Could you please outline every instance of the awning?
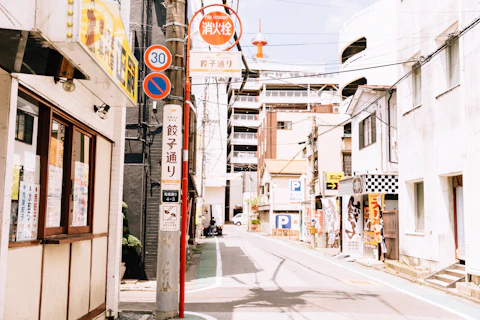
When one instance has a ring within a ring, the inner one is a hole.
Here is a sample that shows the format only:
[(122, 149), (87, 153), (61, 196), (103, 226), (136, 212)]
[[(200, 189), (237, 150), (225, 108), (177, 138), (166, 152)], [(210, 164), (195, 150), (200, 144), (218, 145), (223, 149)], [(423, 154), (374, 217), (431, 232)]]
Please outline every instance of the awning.
[(62, 77), (89, 80), (89, 76), (69, 59), (61, 53), (52, 42), (47, 39), (38, 31), (32, 30), (0, 29), (0, 67), (10, 73), (21, 73), (45, 76)]
[(399, 194), (399, 187), (398, 176), (395, 172), (395, 174), (366, 174), (356, 175), (355, 177), (351, 178), (344, 179), (339, 182), (338, 196), (345, 196), (357, 194), (357, 195), (364, 194), (374, 193), (387, 194)]

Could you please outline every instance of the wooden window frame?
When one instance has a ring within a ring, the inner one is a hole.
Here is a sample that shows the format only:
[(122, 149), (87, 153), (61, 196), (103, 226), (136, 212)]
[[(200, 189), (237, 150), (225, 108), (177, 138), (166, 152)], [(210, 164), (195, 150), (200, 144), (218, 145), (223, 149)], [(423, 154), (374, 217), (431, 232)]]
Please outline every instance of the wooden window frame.
[[(373, 113), (361, 121), (359, 123), (359, 148), (360, 150), (373, 144), (376, 143), (376, 112), (373, 112)], [(364, 129), (365, 125), (368, 121), (370, 126), (370, 130), (368, 133), (370, 138), (367, 145), (367, 137), (365, 136)]]
[[(67, 242), (68, 238), (79, 239), (83, 239), (80, 235), (85, 234), (85, 236), (90, 237), (93, 231), (93, 216), (95, 199), (94, 184), (95, 178), (96, 156), (96, 146), (98, 133), (88, 127), (50, 103), (19, 85), (19, 95), (22, 93), (37, 101), (39, 108), (38, 131), (38, 138), (42, 143), (37, 144), (37, 152), (40, 156), (40, 174), (41, 178), (40, 183), (40, 201), (37, 239), (44, 240), (48, 243), (61, 243), (54, 240), (60, 238)], [(53, 120), (67, 126), (70, 130), (68, 138), (68, 148), (64, 148), (64, 157), (68, 156), (66, 162), (66, 166), (63, 170), (65, 189), (62, 193), (62, 206), (61, 219), (63, 226), (51, 228), (46, 227), (47, 202), (48, 194), (48, 173), (50, 142), (50, 138)], [(87, 226), (77, 227), (70, 225), (70, 220), (73, 213), (71, 209), (71, 198), (73, 195), (72, 185), (73, 173), (74, 131), (82, 133), (90, 138), (89, 169), (88, 203), (87, 220)], [(9, 244), (14, 244), (17, 242), (13, 242)]]

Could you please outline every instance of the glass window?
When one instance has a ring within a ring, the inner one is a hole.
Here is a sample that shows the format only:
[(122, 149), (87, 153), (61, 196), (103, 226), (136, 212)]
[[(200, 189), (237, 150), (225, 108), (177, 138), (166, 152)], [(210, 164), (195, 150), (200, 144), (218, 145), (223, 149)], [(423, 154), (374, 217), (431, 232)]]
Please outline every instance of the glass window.
[(359, 125), (359, 148), (361, 149), (376, 142), (376, 113), (374, 112), (369, 116), (365, 119), (360, 122)]
[(459, 77), (460, 72), (459, 57), (459, 40), (460, 39), (456, 38), (449, 41), (447, 53), (447, 62), (448, 71), (447, 69), (449, 87), (452, 87), (458, 84), (460, 80)]
[(421, 72), (421, 67), (420, 63), (416, 63), (412, 68), (413, 72), (413, 107), (421, 106), (422, 102), (422, 93)]
[(421, 232), (423, 232), (425, 228), (424, 201), (424, 184), (423, 182), (419, 182), (414, 184), (415, 204), (416, 224), (416, 231)]
[(70, 132), (70, 128), (56, 120), (52, 120), (50, 139), (49, 156), (48, 179), (48, 195), (47, 200), (46, 223), (46, 228), (54, 228), (64, 226), (65, 224), (62, 218), (62, 212), (66, 210), (66, 204), (63, 200), (66, 193), (66, 181), (68, 181), (64, 175), (64, 169), (67, 163), (65, 153), (66, 150), (68, 155), (68, 147), (65, 151), (65, 147), (69, 140), (68, 136)]
[(278, 121), (277, 124), (277, 129), (282, 130), (291, 130), (292, 128), (292, 122), (290, 121)]
[(41, 141), (38, 137), (38, 127), (39, 107), (35, 100), (31, 101), (28, 96), (22, 97), (19, 96), (17, 100), (17, 108), (15, 136), (13, 162), (10, 221), (9, 242), (15, 242), (36, 240), (38, 236), (38, 225), (40, 210), (40, 156), (38, 155), (39, 145)]

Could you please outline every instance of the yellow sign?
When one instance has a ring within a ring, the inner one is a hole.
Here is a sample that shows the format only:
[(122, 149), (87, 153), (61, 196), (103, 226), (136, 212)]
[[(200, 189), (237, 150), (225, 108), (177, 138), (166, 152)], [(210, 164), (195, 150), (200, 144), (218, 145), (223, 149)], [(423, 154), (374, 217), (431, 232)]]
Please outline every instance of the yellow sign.
[(19, 198), (19, 192), (20, 174), (20, 168), (16, 166), (15, 165), (13, 169), (12, 186), (12, 191), (11, 200), (18, 200)]
[(138, 80), (138, 63), (131, 51), (120, 14), (118, 4), (112, 2), (100, 0), (82, 0), (82, 22), (80, 36), (80, 40), (92, 54), (99, 63), (129, 96), (135, 102), (137, 102)]
[(326, 172), (326, 184), (327, 190), (338, 190), (338, 182), (344, 178), (344, 173), (342, 172)]
[(338, 182), (344, 178), (344, 173), (342, 172), (326, 172), (326, 180), (327, 184), (329, 183), (333, 183), (337, 184)]

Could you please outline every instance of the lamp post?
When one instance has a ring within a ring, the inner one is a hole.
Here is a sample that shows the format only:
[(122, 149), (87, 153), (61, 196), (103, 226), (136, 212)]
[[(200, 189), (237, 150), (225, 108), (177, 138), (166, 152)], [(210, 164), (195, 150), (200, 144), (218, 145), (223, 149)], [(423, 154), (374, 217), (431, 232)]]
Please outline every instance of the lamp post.
[[(199, 10), (192, 16), (188, 25), (187, 36), (187, 42), (185, 70), (185, 87), (184, 120), (184, 132), (183, 155), (182, 193), (182, 216), (180, 246), (180, 281), (179, 304), (179, 318), (184, 318), (185, 290), (186, 255), (186, 244), (188, 214), (187, 210), (188, 198), (188, 177), (189, 173), (188, 169), (189, 155), (188, 151), (189, 145), (189, 120), (190, 122), (189, 113), (190, 109), (189, 105), (191, 94), (190, 72), (189, 68), (190, 62), (191, 36), (191, 27), (192, 23), (199, 13), (204, 14), (204, 10), (210, 7), (222, 7), (232, 12), (237, 18), (241, 28), (241, 22), (237, 13), (232, 9), (226, 5), (220, 4), (212, 4), (204, 7)], [(223, 51), (227, 51), (237, 45), (241, 37), (241, 32), (235, 43)]]

